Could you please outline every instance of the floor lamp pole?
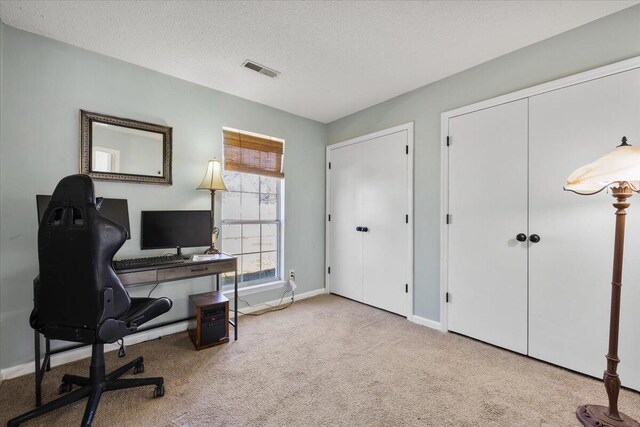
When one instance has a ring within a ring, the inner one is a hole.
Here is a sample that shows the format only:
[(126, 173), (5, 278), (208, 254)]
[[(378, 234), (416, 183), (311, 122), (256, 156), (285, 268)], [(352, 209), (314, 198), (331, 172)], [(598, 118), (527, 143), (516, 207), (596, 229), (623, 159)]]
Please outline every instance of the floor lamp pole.
[(584, 426), (613, 427), (640, 427), (639, 423), (624, 414), (620, 413), (618, 407), (618, 398), (621, 386), (621, 382), (617, 372), (617, 366), (620, 361), (618, 354), (620, 311), (624, 242), (626, 211), (630, 204), (627, 200), (633, 193), (627, 184), (622, 184), (611, 189), (616, 201), (613, 205), (616, 209), (616, 220), (611, 299), (609, 342), (608, 354), (606, 355), (607, 367), (603, 378), (608, 397), (609, 404), (608, 408), (600, 405), (588, 405), (580, 406), (576, 413), (578, 419)]
[(211, 245), (205, 252), (205, 254), (219, 254), (220, 250), (216, 246), (217, 239), (219, 232), (218, 228), (215, 225), (215, 189), (210, 189), (211, 195)]

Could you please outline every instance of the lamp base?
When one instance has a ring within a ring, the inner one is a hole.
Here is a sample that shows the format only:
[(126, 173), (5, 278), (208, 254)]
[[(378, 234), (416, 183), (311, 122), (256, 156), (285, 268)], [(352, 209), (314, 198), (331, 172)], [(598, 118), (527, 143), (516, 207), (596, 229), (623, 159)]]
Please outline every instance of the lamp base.
[(608, 415), (609, 408), (601, 405), (585, 405), (579, 407), (576, 412), (576, 416), (577, 418), (583, 426), (594, 427), (640, 427), (640, 423), (626, 415), (620, 413), (622, 420), (617, 420), (610, 417)]
[(220, 254), (221, 252), (219, 249), (213, 246), (211, 247), (210, 247), (206, 250), (205, 250), (204, 254)]

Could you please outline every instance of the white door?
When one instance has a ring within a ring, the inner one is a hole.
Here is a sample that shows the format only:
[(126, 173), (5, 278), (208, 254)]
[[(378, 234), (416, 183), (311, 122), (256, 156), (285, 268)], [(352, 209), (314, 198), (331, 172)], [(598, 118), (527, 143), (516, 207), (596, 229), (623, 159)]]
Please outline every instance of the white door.
[(449, 210), (452, 219), (448, 229), (448, 291), (450, 295), (448, 310), (448, 329), (520, 353), (527, 353), (527, 248), (530, 243), (516, 240), (516, 236), (521, 233), (528, 236), (527, 223), (527, 100), (520, 100), (449, 119)]
[(373, 139), (363, 144), (364, 152), (363, 158), (365, 165), (361, 190), (363, 194), (364, 220), (363, 224), (369, 231), (361, 233), (363, 240), (363, 302), (402, 315), (407, 315), (407, 295), (406, 290), (408, 273), (407, 269), (408, 249), (408, 227), (407, 155), (406, 151), (407, 131), (398, 132)]
[(383, 134), (338, 147), (330, 149), (330, 186), (329, 190), (330, 216), (330, 292), (402, 315), (407, 315), (407, 290), (410, 276), (409, 241), (409, 202), (408, 198), (409, 180), (409, 158), (407, 151), (409, 132), (405, 129)]
[(362, 240), (363, 233), (355, 230), (363, 224), (363, 193), (360, 189), (363, 175), (363, 164), (361, 160), (362, 146), (358, 143), (337, 148), (331, 151), (331, 187), (330, 191), (331, 219), (329, 223), (331, 240), (330, 244), (331, 292), (360, 302), (363, 298), (362, 263)]
[[(540, 234), (541, 240), (530, 247), (530, 356), (601, 378), (606, 365), (604, 356), (608, 347), (609, 314), (615, 217), (612, 197), (607, 191), (591, 196), (581, 196), (563, 191), (562, 185), (573, 170), (598, 158), (618, 145), (622, 136), (627, 136), (630, 144), (640, 146), (640, 70), (634, 70), (565, 88), (530, 98), (530, 232)], [(624, 386), (640, 389), (640, 262), (640, 197), (633, 195), (627, 217), (620, 331), (620, 358), (619, 373)]]

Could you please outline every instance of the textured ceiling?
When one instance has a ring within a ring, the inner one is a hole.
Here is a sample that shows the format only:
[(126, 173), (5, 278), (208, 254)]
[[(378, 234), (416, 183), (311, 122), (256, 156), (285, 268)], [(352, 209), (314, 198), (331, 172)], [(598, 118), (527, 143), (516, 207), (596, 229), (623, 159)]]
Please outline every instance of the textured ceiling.
[[(5, 24), (49, 37), (322, 122), (329, 122), (494, 58), (638, 3), (634, 1), (330, 1), (118, 1), (15, 1), (1, 0), (0, 16)], [(281, 76), (273, 79), (241, 67), (246, 58), (281, 72)]]

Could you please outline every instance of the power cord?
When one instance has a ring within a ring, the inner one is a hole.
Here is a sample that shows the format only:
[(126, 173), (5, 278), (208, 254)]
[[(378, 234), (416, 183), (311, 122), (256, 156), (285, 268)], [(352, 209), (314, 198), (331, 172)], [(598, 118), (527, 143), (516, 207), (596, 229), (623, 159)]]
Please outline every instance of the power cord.
[(148, 295), (147, 298), (150, 298), (152, 292), (156, 289), (159, 284), (160, 283), (156, 283), (152, 289), (150, 290)]
[(291, 301), (283, 306), (281, 305), (287, 293), (292, 291), (286, 290), (283, 294), (280, 300), (277, 305), (272, 305), (264, 303), (257, 305), (252, 305), (247, 301), (243, 299), (238, 300), (246, 304), (250, 307), (256, 308), (262, 305), (266, 305), (268, 308), (256, 312), (248, 313), (238, 310), (239, 315), (240, 314), (252, 316), (260, 316), (267, 313), (272, 312), (280, 311), (285, 309), (291, 306), (294, 302), (294, 296), (293, 292), (292, 292)]

